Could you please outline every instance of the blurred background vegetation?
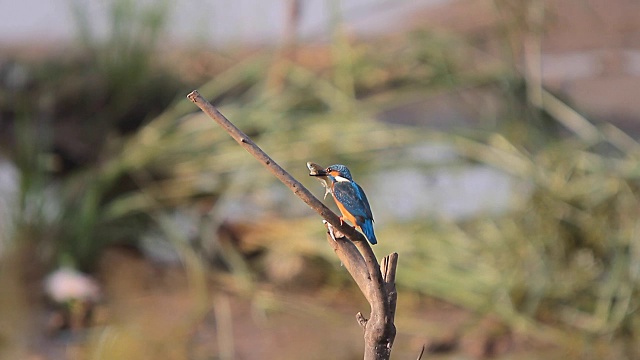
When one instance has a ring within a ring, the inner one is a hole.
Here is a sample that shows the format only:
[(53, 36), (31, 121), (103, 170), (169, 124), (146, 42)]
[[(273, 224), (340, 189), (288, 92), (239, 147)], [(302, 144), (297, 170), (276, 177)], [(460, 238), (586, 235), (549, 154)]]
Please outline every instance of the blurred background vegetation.
[[(374, 248), (379, 258), (393, 251), (400, 253), (396, 357), (415, 357), (426, 343), (429, 358), (632, 359), (640, 357), (638, 303), (640, 280), (639, 206), (640, 146), (628, 121), (623, 128), (605, 115), (593, 121), (560, 88), (550, 92), (544, 85), (540, 65), (545, 35), (562, 9), (542, 0), (485, 2), (477, 16), (493, 19), (479, 34), (417, 26), (368, 38), (355, 36), (344, 23), (339, 2), (327, 2), (331, 16), (325, 36), (313, 41), (297, 38), (296, 30), (306, 2), (286, 1), (285, 31), (277, 44), (211, 47), (199, 42), (176, 46), (165, 39), (176, 4), (168, 1), (106, 1), (106, 31), (99, 33), (85, 2), (69, 1), (77, 39), (68, 49), (36, 56), (4, 50), (0, 65), (0, 354), (3, 359), (158, 359), (359, 358), (362, 339), (352, 315), (367, 306), (327, 245), (321, 221), (184, 97), (195, 88), (320, 198), (324, 189), (307, 176), (306, 161), (347, 164), (372, 201), (380, 244)], [(71, 267), (100, 290), (59, 300), (51, 292), (51, 274)], [(452, 9), (472, 18), (474, 6), (464, 1), (452, 1)]]

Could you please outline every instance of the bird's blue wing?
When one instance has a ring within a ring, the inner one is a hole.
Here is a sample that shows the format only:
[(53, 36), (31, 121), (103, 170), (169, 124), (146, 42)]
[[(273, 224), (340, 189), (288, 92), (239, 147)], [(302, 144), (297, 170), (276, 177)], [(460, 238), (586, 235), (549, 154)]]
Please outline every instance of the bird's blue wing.
[(339, 201), (345, 208), (348, 212), (361, 221), (372, 218), (368, 202), (364, 193), (358, 185), (354, 183), (344, 181), (346, 182), (334, 182), (333, 193), (337, 201)]
[(373, 216), (371, 210), (368, 200), (364, 191), (357, 183), (354, 183), (355, 187), (357, 187), (358, 190), (361, 196), (363, 202), (365, 206), (366, 216), (369, 219), (373, 220)]

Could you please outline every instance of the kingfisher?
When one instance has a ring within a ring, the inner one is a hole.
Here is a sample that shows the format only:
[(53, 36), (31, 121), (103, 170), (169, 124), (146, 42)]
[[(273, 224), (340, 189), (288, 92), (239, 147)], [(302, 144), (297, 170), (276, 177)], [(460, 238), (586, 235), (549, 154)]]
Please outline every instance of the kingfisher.
[(349, 220), (353, 224), (363, 232), (369, 242), (373, 245), (377, 243), (373, 227), (373, 217), (368, 200), (363, 190), (353, 179), (350, 170), (344, 165), (338, 164), (332, 165), (323, 170), (312, 168), (312, 163), (308, 163), (307, 165), (311, 171), (310, 175), (326, 178), (326, 185), (327, 193), (331, 193), (337, 206), (342, 214), (340, 218), (341, 222), (345, 219)]

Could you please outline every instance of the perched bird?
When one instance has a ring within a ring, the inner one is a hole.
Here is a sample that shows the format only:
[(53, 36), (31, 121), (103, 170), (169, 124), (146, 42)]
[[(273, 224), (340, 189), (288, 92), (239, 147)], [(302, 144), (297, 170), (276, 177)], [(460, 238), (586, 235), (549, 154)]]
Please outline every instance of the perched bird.
[(310, 175), (326, 178), (327, 188), (327, 192), (332, 194), (336, 204), (342, 214), (341, 221), (345, 218), (362, 231), (371, 244), (376, 244), (377, 242), (373, 227), (373, 217), (368, 200), (363, 190), (353, 179), (349, 170), (346, 166), (338, 164), (330, 166), (324, 170), (312, 169), (308, 163), (308, 166), (311, 171)]

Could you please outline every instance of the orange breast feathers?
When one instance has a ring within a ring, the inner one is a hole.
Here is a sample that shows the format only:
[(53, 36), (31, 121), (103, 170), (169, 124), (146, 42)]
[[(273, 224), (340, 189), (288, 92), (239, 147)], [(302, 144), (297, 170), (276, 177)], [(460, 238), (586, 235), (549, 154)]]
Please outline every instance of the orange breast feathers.
[(338, 207), (344, 218), (350, 221), (353, 225), (354, 226), (358, 226), (356, 219), (352, 214), (348, 212), (341, 202), (337, 201), (334, 196), (334, 198), (335, 202)]

